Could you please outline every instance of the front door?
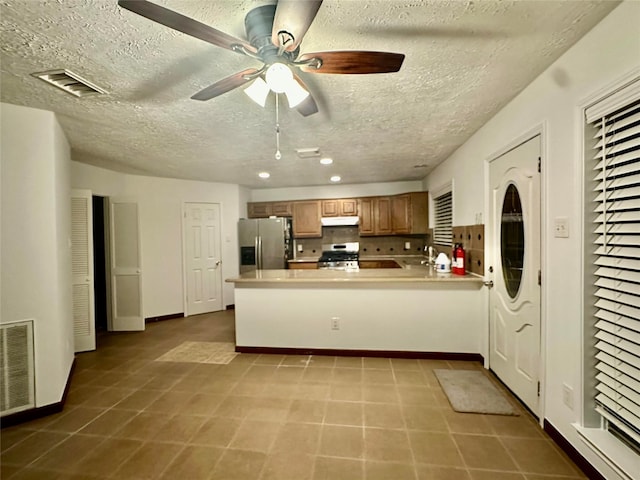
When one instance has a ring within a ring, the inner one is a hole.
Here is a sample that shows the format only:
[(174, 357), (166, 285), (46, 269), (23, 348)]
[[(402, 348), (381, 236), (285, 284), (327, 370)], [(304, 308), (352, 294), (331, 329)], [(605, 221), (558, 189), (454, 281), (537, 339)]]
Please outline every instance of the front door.
[(539, 172), (540, 146), (540, 136), (537, 136), (492, 161), (490, 165), (490, 190), (491, 200), (488, 224), (488, 245), (493, 255), (490, 268), (493, 272), (494, 287), (490, 291), (490, 348), (489, 359), (490, 367), (496, 374), (527, 406), (534, 414), (538, 414), (539, 404), (538, 390), (540, 347), (540, 176)]
[(186, 302), (185, 316), (193, 315), (222, 310), (222, 279), (220, 233), (220, 205), (213, 203), (185, 203), (183, 216), (185, 277)]
[(145, 324), (142, 305), (142, 282), (138, 203), (130, 201), (112, 198), (110, 204), (111, 226), (111, 236), (110, 240), (111, 254), (112, 330), (117, 331), (141, 331), (145, 329)]

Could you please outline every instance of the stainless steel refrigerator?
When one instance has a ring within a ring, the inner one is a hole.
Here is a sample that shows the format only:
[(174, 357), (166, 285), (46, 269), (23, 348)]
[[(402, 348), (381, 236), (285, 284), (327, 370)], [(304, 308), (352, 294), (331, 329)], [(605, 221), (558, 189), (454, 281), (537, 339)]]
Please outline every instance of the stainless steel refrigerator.
[(254, 219), (240, 219), (238, 225), (238, 232), (240, 256), (240, 274), (258, 269), (287, 269), (287, 261), (292, 258), (293, 253), (292, 240), (291, 219), (282, 217)]

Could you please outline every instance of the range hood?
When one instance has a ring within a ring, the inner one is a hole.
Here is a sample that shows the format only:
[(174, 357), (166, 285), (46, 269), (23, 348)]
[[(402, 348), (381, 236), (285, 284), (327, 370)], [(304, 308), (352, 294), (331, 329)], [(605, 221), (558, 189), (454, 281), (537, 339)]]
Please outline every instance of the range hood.
[(322, 217), (321, 222), (322, 226), (354, 226), (359, 224), (359, 216), (342, 216), (340, 217)]

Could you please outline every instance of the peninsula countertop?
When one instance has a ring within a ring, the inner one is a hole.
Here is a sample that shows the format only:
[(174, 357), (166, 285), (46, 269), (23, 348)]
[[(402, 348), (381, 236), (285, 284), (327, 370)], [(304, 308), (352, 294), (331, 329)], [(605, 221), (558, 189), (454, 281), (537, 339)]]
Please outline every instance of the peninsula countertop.
[(464, 275), (444, 274), (438, 273), (432, 268), (423, 266), (415, 268), (340, 270), (321, 269), (317, 270), (300, 270), (292, 269), (270, 270), (258, 270), (242, 274), (238, 277), (226, 279), (226, 282), (238, 284), (293, 283), (342, 283), (346, 284), (357, 283), (443, 283), (460, 284), (465, 283), (482, 285), (483, 277), (469, 273)]

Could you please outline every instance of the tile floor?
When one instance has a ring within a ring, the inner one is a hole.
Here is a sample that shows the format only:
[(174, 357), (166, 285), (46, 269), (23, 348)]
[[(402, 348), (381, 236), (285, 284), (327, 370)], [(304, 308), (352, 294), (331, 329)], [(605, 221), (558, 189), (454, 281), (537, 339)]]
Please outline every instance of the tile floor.
[(129, 479), (320, 480), (437, 480), (538, 480), (585, 478), (524, 410), (519, 417), (454, 413), (432, 373), (433, 368), (480, 368), (479, 363), (375, 358), (240, 354), (228, 365), (160, 362), (154, 360), (184, 341), (233, 342), (233, 310), (149, 324), (145, 332), (101, 335), (97, 351), (79, 354), (64, 412), (1, 431), (1, 479), (85, 479), (98, 478)]

